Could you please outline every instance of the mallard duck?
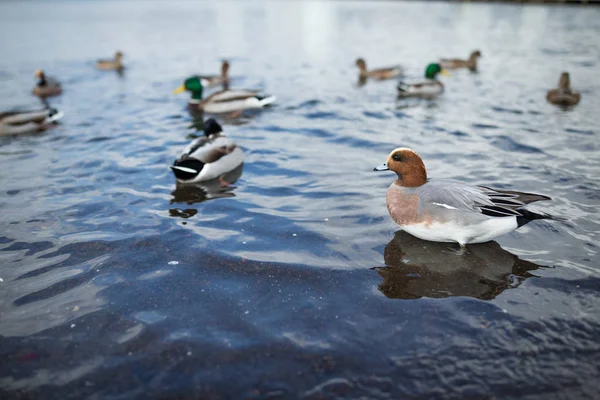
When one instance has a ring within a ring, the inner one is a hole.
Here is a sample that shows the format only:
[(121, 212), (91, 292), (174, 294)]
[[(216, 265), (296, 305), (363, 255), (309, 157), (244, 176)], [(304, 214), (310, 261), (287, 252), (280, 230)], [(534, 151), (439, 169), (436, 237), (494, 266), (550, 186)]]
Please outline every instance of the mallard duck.
[(355, 63), (359, 70), (359, 80), (366, 80), (367, 78), (371, 78), (379, 80), (384, 80), (393, 78), (399, 76), (403, 74), (403, 70), (401, 66), (395, 66), (370, 70), (367, 70), (367, 68), (365, 60), (361, 58), (358, 58)]
[(33, 90), (33, 94), (40, 97), (47, 97), (54, 96), (58, 95), (62, 93), (62, 89), (60, 83), (56, 79), (46, 76), (42, 70), (36, 70), (35, 75), (39, 80), (37, 84)]
[(573, 106), (579, 103), (581, 98), (580, 93), (570, 88), (570, 77), (568, 72), (563, 72), (560, 77), (558, 88), (552, 89), (548, 91), (546, 97), (547, 101), (553, 104), (561, 106)]
[(406, 97), (411, 97), (432, 98), (437, 96), (443, 92), (444, 88), (443, 84), (436, 79), (436, 76), (440, 73), (448, 77), (448, 73), (438, 63), (433, 63), (428, 65), (425, 71), (425, 75), (426, 81), (416, 83), (408, 84), (401, 81), (398, 84), (397, 88), (399, 92), (398, 96), (403, 98)]
[(473, 72), (477, 72), (477, 66), (478, 58), (482, 56), (480, 50), (476, 50), (471, 53), (468, 60), (456, 59), (441, 59), (440, 63), (442, 67), (448, 69), (452, 69), (467, 68)]
[(234, 169), (243, 163), (244, 158), (242, 150), (230, 139), (222, 134), (222, 128), (214, 119), (210, 118), (204, 122), (204, 131), (205, 137), (201, 137), (196, 139), (186, 147), (179, 158), (170, 167), (179, 183), (192, 183), (206, 181), (218, 178)]
[(221, 68), (221, 75), (202, 75), (196, 76), (202, 83), (203, 87), (207, 88), (216, 86), (221, 84), (225, 85), (229, 83), (229, 77), (228, 73), (230, 64), (227, 60), (223, 60)]
[(250, 109), (258, 109), (272, 103), (276, 100), (276, 96), (261, 94), (257, 91), (245, 90), (224, 90), (213, 93), (205, 99), (202, 99), (203, 93), (203, 85), (200, 79), (196, 75), (185, 80), (184, 84), (173, 91), (176, 94), (186, 91), (190, 91), (192, 95), (189, 101), (190, 105), (208, 113), (225, 113)]
[(26, 111), (13, 111), (0, 113), (0, 136), (5, 135), (13, 135), (31, 133), (45, 129), (54, 122), (62, 118), (63, 114), (55, 109), (44, 109), (46, 110)]
[(97, 60), (96, 64), (96, 68), (98, 69), (105, 70), (120, 70), (124, 68), (122, 61), (123, 54), (120, 50), (115, 53), (114, 59), (110, 60)]

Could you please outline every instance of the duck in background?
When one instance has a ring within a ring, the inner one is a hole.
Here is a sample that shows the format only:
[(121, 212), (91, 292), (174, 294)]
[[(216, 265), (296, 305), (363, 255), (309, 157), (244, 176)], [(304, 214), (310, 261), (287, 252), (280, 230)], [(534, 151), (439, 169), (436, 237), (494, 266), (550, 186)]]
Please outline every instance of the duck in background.
[(363, 58), (359, 58), (355, 61), (355, 65), (359, 68), (359, 84), (364, 84), (368, 78), (379, 80), (383, 80), (390, 79), (397, 77), (403, 74), (403, 70), (401, 66), (397, 65), (397, 66), (388, 67), (369, 70), (367, 68), (365, 60)]
[(543, 195), (491, 188), (486, 186), (475, 186), (455, 180), (428, 180), (425, 165), (417, 153), (407, 148), (397, 148), (390, 153), (385, 164), (376, 167), (375, 171), (391, 170), (397, 174), (397, 178), (388, 189), (386, 200), (388, 210), (393, 220), (406, 232), (421, 239), (437, 242), (457, 242), (463, 250), (466, 244), (486, 242), (512, 231), (536, 219), (559, 219), (548, 214), (527, 209), (526, 205), (534, 202), (552, 199)]
[(214, 87), (222, 84), (225, 88), (229, 84), (230, 80), (228, 72), (230, 65), (228, 60), (223, 60), (221, 67), (221, 75), (202, 75), (196, 76), (201, 82), (203, 87), (206, 88)]
[(55, 79), (51, 77), (46, 76), (43, 70), (36, 70), (35, 75), (39, 80), (33, 90), (33, 94), (40, 97), (47, 97), (59, 95), (63, 92), (62, 91), (61, 84)]
[(48, 109), (31, 111), (12, 111), (0, 113), (0, 136), (24, 134), (37, 132), (47, 128), (56, 121), (62, 118), (63, 114), (55, 109), (49, 108)]
[(426, 66), (425, 75), (426, 80), (424, 81), (413, 83), (407, 83), (400, 81), (397, 86), (399, 98), (416, 97), (429, 99), (434, 98), (444, 92), (444, 85), (436, 79), (437, 75), (440, 73), (445, 76), (450, 76), (438, 63), (433, 63)]
[(475, 50), (469, 56), (468, 60), (456, 59), (441, 59), (440, 64), (443, 68), (450, 69), (455, 69), (466, 68), (473, 72), (477, 71), (478, 64), (478, 60), (482, 55), (479, 50)]
[(570, 88), (570, 76), (568, 72), (563, 72), (560, 77), (558, 88), (552, 89), (548, 91), (546, 97), (547, 101), (555, 105), (563, 106), (565, 107), (577, 105), (580, 101), (581, 97), (580, 93)]
[(117, 70), (117, 71), (121, 70), (125, 67), (122, 62), (123, 54), (120, 50), (115, 53), (114, 59), (101, 59), (96, 61), (96, 68), (102, 70)]
[(239, 112), (250, 109), (259, 109), (273, 103), (277, 97), (266, 94), (262, 94), (258, 91), (248, 90), (232, 90), (228, 89), (216, 92), (212, 94), (203, 100), (203, 93), (204, 87), (199, 76), (193, 76), (186, 79), (183, 85), (173, 91), (174, 95), (186, 91), (190, 92), (191, 96), (188, 102), (193, 109), (197, 109), (207, 113), (217, 114), (224, 113)]
[(238, 167), (243, 163), (244, 159), (243, 151), (229, 138), (222, 134), (222, 128), (214, 119), (210, 118), (204, 122), (204, 137), (197, 138), (188, 145), (177, 160), (170, 167), (174, 174), (178, 183), (193, 183), (206, 181), (218, 178), (222, 185), (228, 185), (228, 183), (222, 180), (222, 176)]

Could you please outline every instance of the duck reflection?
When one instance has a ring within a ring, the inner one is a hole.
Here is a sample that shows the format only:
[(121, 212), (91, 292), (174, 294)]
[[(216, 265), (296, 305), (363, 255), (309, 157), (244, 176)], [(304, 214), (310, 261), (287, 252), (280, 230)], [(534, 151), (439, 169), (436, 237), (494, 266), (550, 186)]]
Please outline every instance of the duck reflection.
[(384, 249), (384, 259), (386, 266), (373, 268), (383, 279), (378, 289), (387, 297), (401, 299), (414, 299), (423, 297), (442, 298), (457, 296), (465, 296), (488, 300), (493, 299), (506, 289), (516, 287), (525, 279), (532, 276), (529, 272), (537, 269), (542, 266), (521, 259), (500, 247), (495, 241), (479, 244), (469, 245), (466, 251), (461, 253), (450, 243), (441, 243), (425, 241), (412, 236), (400, 230)]
[[(232, 185), (240, 178), (243, 168), (243, 163), (240, 166), (216, 179), (194, 184), (178, 184), (175, 190), (171, 193), (173, 197), (170, 202), (171, 204), (178, 203), (186, 203), (189, 205), (202, 202), (208, 200), (219, 198), (235, 197), (234, 191), (236, 187)], [(177, 209), (170, 209), (169, 211), (171, 216), (177, 216), (187, 218), (196, 214), (198, 210), (190, 209), (185, 210)]]

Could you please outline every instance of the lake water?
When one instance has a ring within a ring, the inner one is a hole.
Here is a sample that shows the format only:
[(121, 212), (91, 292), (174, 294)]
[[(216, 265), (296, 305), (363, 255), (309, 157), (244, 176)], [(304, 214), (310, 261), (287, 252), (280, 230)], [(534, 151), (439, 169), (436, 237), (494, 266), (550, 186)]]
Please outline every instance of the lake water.
[[(62, 80), (65, 93), (49, 102), (66, 114), (61, 124), (38, 135), (0, 138), (0, 398), (5, 399), (342, 399), (571, 399), (596, 398), (600, 389), (600, 269), (599, 265), (600, 135), (600, 8), (406, 2), (4, 1), (0, 3), (0, 109), (41, 105), (30, 93), (37, 67)], [(413, 147), (424, 159), (430, 176), (546, 194), (555, 199), (537, 207), (568, 218), (567, 222), (537, 221), (460, 256), (453, 245), (422, 242), (400, 233), (386, 212), (385, 194), (394, 174), (371, 171), (397, 146)], [(231, 60), (232, 87), (258, 87), (278, 97), (276, 106), (222, 125), (243, 149), (247, 159), (233, 187), (178, 189), (168, 167), (196, 131), (186, 108), (186, 96), (170, 93), (191, 73), (217, 73), (222, 57)], [(483, 52), (478, 75), (459, 70), (444, 80), (446, 91), (436, 102), (397, 102), (395, 80), (358, 86), (354, 60), (361, 55), (373, 67), (402, 62), (410, 79), (420, 78), (427, 63), (440, 57), (465, 57), (476, 47)], [(571, 72), (572, 85), (582, 92), (582, 103), (570, 111), (546, 104), (545, 91), (555, 86), (563, 69)], [(111, 56), (117, 48), (125, 53), (125, 75), (93, 70), (95, 58)]]

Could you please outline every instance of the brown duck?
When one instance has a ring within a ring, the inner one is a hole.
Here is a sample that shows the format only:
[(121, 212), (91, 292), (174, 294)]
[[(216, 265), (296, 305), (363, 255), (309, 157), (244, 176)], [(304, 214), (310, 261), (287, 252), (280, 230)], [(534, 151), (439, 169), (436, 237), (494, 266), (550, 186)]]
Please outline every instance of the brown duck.
[(48, 78), (42, 70), (36, 70), (35, 75), (39, 80), (33, 90), (33, 94), (40, 97), (46, 97), (55, 96), (62, 93), (61, 85), (56, 79), (49, 77)]
[(399, 66), (395, 66), (383, 68), (368, 70), (366, 64), (365, 60), (362, 58), (358, 58), (354, 64), (359, 68), (359, 80), (365, 80), (368, 78), (372, 78), (378, 80), (383, 80), (390, 79), (394, 78), (403, 74), (403, 69)]
[(562, 72), (559, 82), (559, 87), (548, 91), (546, 97), (547, 101), (553, 104), (561, 106), (574, 106), (580, 102), (581, 96), (579, 92), (575, 91), (570, 88), (570, 77), (568, 72)]
[(114, 59), (110, 60), (97, 60), (96, 64), (96, 68), (102, 70), (122, 70), (124, 67), (122, 60), (123, 54), (120, 50), (115, 53)]
[(471, 53), (468, 60), (456, 59), (441, 59), (440, 64), (443, 68), (448, 69), (454, 69), (467, 68), (473, 72), (477, 71), (478, 58), (482, 56), (480, 50), (476, 50)]

